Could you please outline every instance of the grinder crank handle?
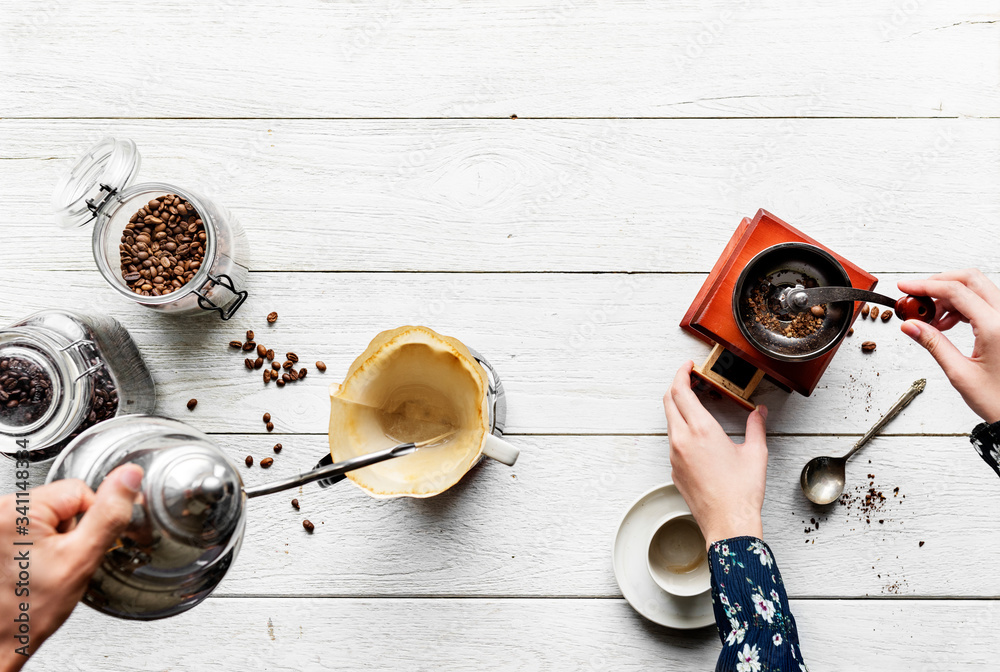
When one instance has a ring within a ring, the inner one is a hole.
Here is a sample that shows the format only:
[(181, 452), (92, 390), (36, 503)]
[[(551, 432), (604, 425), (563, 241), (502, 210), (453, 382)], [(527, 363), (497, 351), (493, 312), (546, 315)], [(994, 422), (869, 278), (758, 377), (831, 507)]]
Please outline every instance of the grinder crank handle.
[(934, 319), (936, 312), (935, 302), (930, 297), (907, 295), (897, 300), (875, 292), (848, 287), (820, 287), (808, 289), (798, 286), (784, 290), (779, 299), (785, 308), (794, 312), (803, 312), (813, 306), (826, 303), (846, 301), (863, 301), (893, 307), (897, 316), (903, 320), (914, 319), (929, 323)]

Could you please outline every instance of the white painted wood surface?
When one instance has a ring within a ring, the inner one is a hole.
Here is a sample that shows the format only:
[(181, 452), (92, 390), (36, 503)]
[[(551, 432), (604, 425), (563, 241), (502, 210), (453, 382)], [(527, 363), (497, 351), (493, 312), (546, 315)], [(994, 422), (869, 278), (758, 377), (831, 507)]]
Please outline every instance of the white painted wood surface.
[[(81, 606), (28, 670), (94, 671), (261, 670), (280, 672), (314, 672), (324, 670), (456, 672), (505, 669), (532, 672), (556, 670), (688, 672), (713, 669), (720, 641), (710, 629), (681, 634), (648, 624), (622, 600), (440, 599), (394, 599), (251, 598), (210, 600), (195, 611), (168, 621), (139, 624), (108, 620)], [(995, 643), (981, 634), (998, 625), (996, 601), (864, 601), (792, 600), (810, 670), (967, 671), (991, 669), (996, 656)], [(80, 651), (93, 651), (83, 662)], [(171, 639), (182, 643), (165, 646)]]
[[(469, 4), (446, 0), (226, 2), (0, 2), (0, 324), (45, 307), (82, 305), (127, 323), (153, 369), (162, 394), (160, 410), (210, 432), (236, 461), (286, 446), (270, 472), (240, 467), (249, 484), (290, 474), (315, 462), (325, 450), (326, 389), (379, 330), (417, 321), (459, 337), (488, 356), (501, 372), (510, 399), (509, 434), (524, 451), (515, 469), (484, 463), (451, 491), (430, 501), (375, 502), (347, 483), (328, 491), (304, 487), (296, 515), (283, 495), (251, 503), (248, 535), (238, 562), (213, 598), (184, 616), (152, 624), (123, 623), (80, 608), (28, 670), (330, 669), (693, 670), (711, 668), (719, 645), (712, 630), (679, 634), (646, 623), (622, 601), (611, 570), (610, 543), (619, 518), (636, 495), (669, 477), (668, 438), (659, 400), (678, 364), (708, 351), (676, 326), (739, 219), (765, 207), (878, 275), (887, 294), (900, 277), (976, 263), (1000, 280), (996, 222), (1000, 220), (1000, 29), (998, 0), (847, 2), (526, 0)], [(977, 422), (927, 356), (889, 324), (867, 322), (843, 347), (811, 399), (788, 395), (765, 383), (757, 398), (771, 406), (770, 467), (764, 526), (787, 582), (811, 670), (979, 670), (992, 664), (997, 616), (995, 479), (963, 435)], [(88, 232), (56, 230), (48, 198), (68, 159), (108, 133), (137, 140), (144, 159), (141, 177), (205, 191), (236, 211), (252, 243), (251, 298), (235, 322), (166, 320), (120, 302), (93, 269)], [(911, 382), (927, 376), (928, 390), (851, 464), (852, 485), (871, 475), (890, 501), (869, 523), (853, 508), (812, 509), (799, 494), (796, 475), (807, 458), (846, 449)], [(250, 326), (271, 346), (331, 367), (286, 390), (264, 389), (224, 344)], [(729, 432), (741, 434), (743, 414), (719, 402), (710, 404)], [(276, 434), (263, 433), (259, 415), (274, 414)], [(857, 346), (868, 337), (880, 344), (869, 358)], [(311, 537), (299, 525), (306, 516), (318, 524)], [(272, 309), (282, 316), (270, 329), (262, 319)]]

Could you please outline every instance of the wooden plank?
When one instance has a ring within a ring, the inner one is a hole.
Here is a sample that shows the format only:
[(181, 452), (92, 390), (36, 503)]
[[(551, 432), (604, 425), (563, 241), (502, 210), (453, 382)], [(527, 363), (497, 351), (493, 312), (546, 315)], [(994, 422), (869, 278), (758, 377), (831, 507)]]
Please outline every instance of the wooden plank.
[[(633, 671), (661, 670), (682, 672), (713, 669), (721, 643), (711, 628), (684, 634), (647, 623), (620, 600), (435, 600), (287, 599), (212, 599), (185, 615), (151, 623), (114, 621), (82, 606), (25, 669), (29, 671), (83, 669), (108, 672), (124, 669), (141, 671), (186, 670), (197, 660), (199, 669), (246, 669), (297, 672), (334, 669), (394, 672), (401, 669), (455, 671), (475, 669)], [(975, 601), (835, 601), (792, 601), (806, 661), (813, 670), (875, 669), (890, 672), (988, 669), (996, 655), (990, 635), (1000, 623), (995, 601)]]
[[(126, 303), (95, 272), (22, 272), (8, 279), (0, 303), (0, 324), (10, 323), (37, 309), (60, 307), (106, 312), (126, 323), (149, 363), (159, 386), (160, 413), (189, 418), (213, 432), (264, 432), (259, 416), (268, 409), (280, 432), (326, 433), (329, 415), (328, 384), (341, 381), (348, 366), (378, 332), (405, 324), (425, 324), (462, 340), (488, 357), (500, 372), (509, 400), (508, 431), (512, 433), (664, 433), (667, 428), (660, 401), (679, 365), (687, 358), (703, 361), (709, 346), (682, 332), (677, 323), (703, 280), (701, 275), (427, 274), (355, 274), (271, 273), (251, 275), (250, 298), (234, 321), (225, 323), (212, 316), (172, 319)], [(780, 433), (861, 433), (918, 377), (928, 378), (927, 391), (887, 430), (893, 433), (968, 433), (977, 421), (928, 354), (899, 331), (899, 321), (862, 324), (840, 351), (811, 398), (786, 393), (764, 379), (753, 398), (771, 408), (771, 430)], [(252, 327), (258, 341), (280, 353), (295, 351), (310, 369), (321, 359), (330, 369), (284, 389), (263, 385), (260, 371), (246, 371), (241, 354), (226, 345)], [(729, 402), (708, 402), (729, 430), (741, 434), (746, 413)], [(965, 327), (955, 330), (956, 344), (971, 352), (971, 331)], [(875, 354), (863, 355), (859, 343), (870, 338), (879, 344)], [(897, 276), (881, 276), (881, 288), (893, 295)], [(193, 396), (201, 401), (193, 416), (183, 406)], [(272, 309), (282, 316), (270, 327), (264, 318)]]
[(161, 181), (208, 192), (238, 215), (250, 235), (253, 267), (258, 270), (381, 271), (708, 271), (742, 218), (764, 207), (871, 272), (934, 271), (976, 263), (1000, 271), (1000, 256), (968, 257), (980, 243), (986, 223), (1000, 221), (1000, 202), (994, 186), (1000, 182), (1000, 120), (868, 120), (310, 121), (21, 121), (0, 119), (0, 223), (4, 236), (0, 262), (23, 269), (92, 269), (91, 242), (87, 231), (63, 232), (54, 225), (51, 193), (70, 160), (106, 133), (136, 139), (144, 158), (139, 181)]
[[(510, 439), (524, 450), (514, 469), (490, 461), (479, 466), (450, 492), (430, 500), (374, 500), (348, 482), (326, 491), (314, 485), (249, 502), (247, 535), (238, 560), (219, 589), (218, 595), (443, 596), (621, 597), (609, 558), (611, 543), (622, 515), (640, 494), (670, 478), (666, 437), (584, 437), (518, 436)], [(877, 439), (849, 465), (849, 495), (867, 492), (870, 481), (888, 500), (866, 518), (857, 503), (822, 509), (810, 505), (799, 492), (798, 475), (803, 464), (815, 455), (845, 452), (857, 437), (771, 437), (767, 498), (764, 511), (765, 535), (773, 548), (790, 595), (800, 597), (1000, 597), (990, 556), (991, 542), (1000, 537), (1000, 526), (990, 506), (969, 506), (970, 502), (989, 502), (996, 492), (998, 480), (963, 437), (894, 437)], [(215, 437), (250, 485), (294, 475), (313, 466), (326, 451), (326, 437), (223, 435)], [(245, 468), (243, 458), (275, 456), (272, 469)], [(0, 486), (5, 493), (14, 490), (12, 471), (3, 471)], [(304, 518), (314, 522), (317, 531), (309, 536), (300, 525)], [(32, 481), (41, 483), (46, 469), (35, 467)], [(276, 457), (270, 446), (280, 441), (284, 448)], [(289, 501), (297, 497), (302, 510), (295, 512)]]
[(631, 116), (972, 116), (997, 114), (1000, 47), (996, 0), (956, 0), (946, 3), (893, 2), (785, 3), (775, 0), (687, 0), (662, 7), (637, 0), (612, 4), (590, 0), (496, 0), (466, 6), (450, 0), (316, 3), (306, 0), (200, 3), (167, 0), (158, 3), (54, 2), (43, 7), (4, 0), (3, 56), (0, 60), (0, 117), (384, 117)]

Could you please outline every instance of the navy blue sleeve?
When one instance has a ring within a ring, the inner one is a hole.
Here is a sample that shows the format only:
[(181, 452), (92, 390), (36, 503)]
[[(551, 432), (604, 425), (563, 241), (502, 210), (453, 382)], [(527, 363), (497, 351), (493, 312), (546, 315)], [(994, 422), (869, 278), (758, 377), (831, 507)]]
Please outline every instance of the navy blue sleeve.
[(791, 613), (781, 576), (770, 549), (762, 540), (752, 537), (736, 537), (713, 543), (709, 552), (714, 613), (723, 647), (716, 668), (717, 672), (803, 672), (807, 670), (802, 658), (795, 621)]
[(974, 447), (986, 463), (1000, 476), (1000, 421), (990, 424), (982, 423), (975, 428), (970, 436), (971, 441)]

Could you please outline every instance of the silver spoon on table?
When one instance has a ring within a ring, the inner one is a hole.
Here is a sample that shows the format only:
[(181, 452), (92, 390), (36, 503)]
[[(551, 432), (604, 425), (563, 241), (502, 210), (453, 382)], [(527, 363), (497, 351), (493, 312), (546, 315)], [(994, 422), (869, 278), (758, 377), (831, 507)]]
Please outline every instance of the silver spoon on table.
[(812, 502), (819, 505), (827, 505), (837, 500), (843, 492), (845, 485), (847, 460), (872, 439), (887, 424), (893, 419), (919, 394), (925, 389), (927, 379), (918, 379), (900, 398), (851, 449), (844, 457), (823, 456), (814, 458), (805, 465), (800, 476), (800, 486), (805, 496)]

